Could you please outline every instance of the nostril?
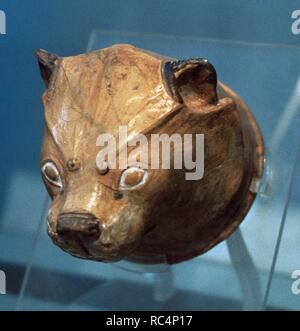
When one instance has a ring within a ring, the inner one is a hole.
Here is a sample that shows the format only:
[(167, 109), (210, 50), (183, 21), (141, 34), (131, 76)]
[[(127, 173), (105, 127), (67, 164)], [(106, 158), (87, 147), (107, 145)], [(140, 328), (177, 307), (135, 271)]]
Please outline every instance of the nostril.
[(74, 239), (79, 237), (83, 239), (88, 240), (94, 241), (98, 239), (100, 235), (99, 221), (91, 214), (62, 214), (58, 217), (56, 230), (58, 235), (66, 239)]

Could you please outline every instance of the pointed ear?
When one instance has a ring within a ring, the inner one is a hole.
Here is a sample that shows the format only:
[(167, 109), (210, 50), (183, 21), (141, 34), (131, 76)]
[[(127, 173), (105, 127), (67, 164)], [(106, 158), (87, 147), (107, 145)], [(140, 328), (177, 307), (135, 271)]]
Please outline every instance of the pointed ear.
[(208, 104), (216, 103), (218, 100), (216, 89), (217, 85), (217, 74), (215, 68), (205, 59), (200, 58), (198, 59), (191, 59), (180, 61), (172, 61), (164, 63), (163, 74), (166, 85), (173, 98), (179, 102), (183, 103), (187, 100), (198, 99), (205, 103), (210, 103)]
[(57, 64), (57, 61), (59, 58), (56, 54), (52, 54), (44, 50), (40, 49), (38, 50), (37, 50), (35, 54), (38, 60), (41, 76), (45, 83), (47, 87), (48, 87), (50, 80), (52, 74)]

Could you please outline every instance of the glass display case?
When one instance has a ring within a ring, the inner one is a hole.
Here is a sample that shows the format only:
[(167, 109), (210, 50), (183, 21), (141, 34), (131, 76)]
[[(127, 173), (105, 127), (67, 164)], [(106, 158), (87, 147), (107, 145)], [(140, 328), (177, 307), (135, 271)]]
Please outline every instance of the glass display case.
[[(300, 309), (300, 297), (292, 293), (293, 271), (300, 268), (299, 255), (299, 190), (300, 146), (300, 75), (295, 69), (300, 67), (300, 51), (298, 46), (283, 47), (278, 45), (199, 38), (186, 36), (152, 35), (101, 30), (93, 30), (87, 44), (87, 51), (103, 48), (118, 43), (126, 43), (179, 59), (198, 57), (208, 58), (215, 66), (220, 80), (231, 87), (246, 101), (258, 122), (265, 140), (266, 154), (264, 177), (256, 188), (258, 194), (255, 203), (240, 227), (231, 237), (203, 255), (188, 261), (173, 265), (139, 265), (124, 261), (111, 264), (100, 263), (82, 260), (71, 257), (52, 244), (46, 233), (46, 217), (49, 199), (37, 174), (16, 173), (11, 182), (2, 224), (0, 246), (2, 263), (6, 266), (9, 275), (17, 275), (19, 287), (14, 289), (6, 297), (5, 307), (20, 310), (230, 310)], [(15, 243), (13, 253), (6, 249), (8, 240)], [(20, 269), (20, 256), (24, 262), (24, 253), (27, 257), (27, 264)], [(32, 219), (26, 226), (16, 226), (25, 219)], [(24, 205), (15, 208), (15, 200), (22, 200)], [(20, 196), (28, 196), (23, 201)], [(31, 235), (25, 236), (26, 231)]]

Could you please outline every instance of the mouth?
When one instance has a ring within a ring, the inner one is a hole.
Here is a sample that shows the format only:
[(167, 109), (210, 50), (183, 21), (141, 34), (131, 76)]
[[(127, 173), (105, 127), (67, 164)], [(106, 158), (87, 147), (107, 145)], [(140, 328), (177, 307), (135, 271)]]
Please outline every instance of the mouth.
[(53, 231), (49, 225), (47, 231), (54, 244), (61, 248), (64, 251), (75, 257), (83, 259), (105, 262), (116, 262), (121, 260), (130, 254), (136, 245), (123, 245), (119, 247), (110, 243), (102, 243), (100, 238), (98, 241), (92, 242), (87, 241), (79, 236), (68, 240), (59, 236), (56, 231)]
[(123, 259), (132, 254), (139, 244), (142, 236), (146, 230), (144, 226), (142, 215), (139, 211), (132, 208), (128, 208), (121, 213), (111, 221), (107, 222), (91, 213), (67, 212), (60, 213), (54, 217), (53, 214), (48, 217), (48, 224), (47, 231), (53, 242), (63, 250), (68, 253), (76, 257), (91, 260), (107, 262), (115, 262)]

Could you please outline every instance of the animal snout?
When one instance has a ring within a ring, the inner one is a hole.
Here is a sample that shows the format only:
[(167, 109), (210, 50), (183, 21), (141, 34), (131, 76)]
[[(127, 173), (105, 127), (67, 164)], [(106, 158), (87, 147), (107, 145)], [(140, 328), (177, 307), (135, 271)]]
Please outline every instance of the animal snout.
[(57, 225), (56, 230), (58, 235), (65, 239), (73, 240), (78, 238), (91, 241), (95, 241), (99, 238), (101, 233), (99, 220), (92, 214), (76, 213), (65, 213), (59, 215), (57, 221)]

